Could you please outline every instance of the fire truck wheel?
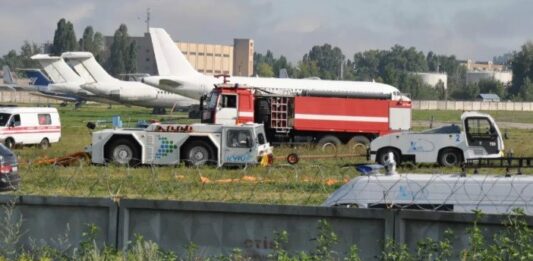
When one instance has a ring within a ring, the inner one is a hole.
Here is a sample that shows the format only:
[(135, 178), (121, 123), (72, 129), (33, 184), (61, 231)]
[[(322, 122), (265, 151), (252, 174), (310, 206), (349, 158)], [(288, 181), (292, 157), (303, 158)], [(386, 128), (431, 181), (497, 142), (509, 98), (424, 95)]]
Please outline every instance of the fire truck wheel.
[(459, 166), (462, 162), (462, 157), (460, 153), (457, 149), (443, 149), (439, 154), (438, 160), (440, 165), (446, 167)]
[(342, 143), (339, 138), (335, 137), (337, 136), (328, 135), (323, 137), (318, 141), (318, 146), (323, 150), (325, 150), (329, 148), (332, 148), (336, 150), (338, 146), (342, 144)]
[(377, 154), (376, 160), (378, 164), (384, 165), (387, 160), (388, 160), (389, 152), (392, 152), (394, 157), (394, 161), (396, 162), (396, 165), (400, 165), (401, 162), (400, 153), (397, 149), (393, 148), (383, 148), (378, 151)]
[(199, 141), (194, 141), (192, 142), (186, 146), (184, 153), (185, 159), (187, 164), (191, 166), (200, 166), (209, 163), (210, 160), (212, 160), (212, 154), (209, 145), (208, 146), (205, 142)]
[(127, 139), (118, 139), (112, 143), (108, 152), (108, 160), (112, 162), (117, 164), (122, 165), (136, 166), (140, 164), (140, 160), (141, 156), (139, 151), (133, 142)]
[(366, 153), (366, 151), (370, 144), (370, 140), (365, 136), (359, 135), (355, 135), (357, 136), (354, 136), (349, 140), (347, 144), (353, 151), (357, 151), (362, 150)]

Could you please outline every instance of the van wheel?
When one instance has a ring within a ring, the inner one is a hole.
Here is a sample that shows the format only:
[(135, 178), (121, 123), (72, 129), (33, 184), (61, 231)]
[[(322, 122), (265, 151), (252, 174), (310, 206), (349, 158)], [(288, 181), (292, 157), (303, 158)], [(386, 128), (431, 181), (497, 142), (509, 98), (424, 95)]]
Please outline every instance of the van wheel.
[(396, 165), (400, 165), (401, 161), (400, 157), (400, 153), (397, 149), (393, 148), (385, 148), (378, 151), (376, 159), (377, 163), (382, 164), (380, 165), (385, 165), (385, 162), (387, 162), (389, 156), (389, 152), (392, 152), (393, 154), (394, 160), (396, 163)]
[(138, 166), (141, 162), (141, 157), (140, 152), (133, 142), (127, 139), (121, 139), (114, 141), (110, 147), (109, 151), (107, 151), (107, 159), (112, 162), (121, 165)]
[(7, 138), (4, 143), (4, 144), (7, 148), (12, 149), (15, 147), (15, 142), (13, 138)]
[(50, 147), (50, 143), (48, 139), (47, 138), (43, 138), (40, 143), (39, 145), (41, 149), (45, 150), (49, 148)]
[(184, 157), (188, 165), (193, 166), (199, 166), (204, 165), (208, 163), (213, 160), (213, 153), (209, 145), (202, 141), (193, 141), (186, 146), (184, 152)]
[(458, 166), (462, 163), (462, 156), (457, 149), (443, 149), (439, 154), (438, 160), (440, 165), (445, 167), (449, 167)]
[(318, 146), (324, 151), (330, 149), (336, 150), (342, 143), (339, 138), (335, 137), (337, 136), (328, 135), (323, 137), (318, 141)]

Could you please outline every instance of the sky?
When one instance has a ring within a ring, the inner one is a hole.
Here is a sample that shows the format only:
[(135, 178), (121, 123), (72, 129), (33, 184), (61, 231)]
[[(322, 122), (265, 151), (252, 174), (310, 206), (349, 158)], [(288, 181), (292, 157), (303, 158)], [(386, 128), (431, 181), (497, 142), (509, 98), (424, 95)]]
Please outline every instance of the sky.
[(264, 53), (270, 49), (276, 56), (283, 55), (293, 62), (300, 60), (313, 46), (327, 43), (340, 48), (348, 59), (352, 59), (354, 53), (372, 49), (387, 49), (396, 44), (415, 48), (424, 52), (432, 51), (439, 54), (454, 55), (459, 59), (472, 59), (484, 62), (507, 52), (519, 50), (522, 45), (533, 38), (533, 1), (523, 0), (332, 0), (188, 0), (45, 0), (0, 0), (0, 57), (12, 49), (18, 50), (25, 40), (39, 44), (52, 41), (58, 19), (65, 18), (74, 24), (76, 35), (79, 39), (85, 27), (91, 25), (95, 30), (111, 36), (121, 23), (127, 24), (130, 35), (139, 36), (146, 32), (146, 10), (150, 7), (150, 26), (165, 28), (175, 41), (211, 43), (216, 44), (232, 44), (234, 38), (252, 38), (255, 42), (255, 52)]

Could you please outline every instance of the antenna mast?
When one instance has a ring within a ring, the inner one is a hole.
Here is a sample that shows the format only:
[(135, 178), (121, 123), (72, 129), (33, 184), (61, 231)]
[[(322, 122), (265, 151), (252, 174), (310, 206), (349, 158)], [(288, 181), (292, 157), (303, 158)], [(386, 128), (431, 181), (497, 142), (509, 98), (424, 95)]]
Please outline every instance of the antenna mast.
[(147, 8), (146, 18), (145, 22), (147, 27), (147, 33), (149, 33), (150, 21), (150, 8)]

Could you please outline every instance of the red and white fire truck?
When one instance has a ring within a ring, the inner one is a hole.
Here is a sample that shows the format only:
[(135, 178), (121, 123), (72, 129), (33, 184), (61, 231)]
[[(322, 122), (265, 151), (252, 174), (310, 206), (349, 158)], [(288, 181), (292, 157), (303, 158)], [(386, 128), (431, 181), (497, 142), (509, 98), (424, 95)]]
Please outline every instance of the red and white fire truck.
[(321, 146), (355, 142), (368, 145), (370, 140), (378, 136), (392, 132), (411, 129), (411, 101), (407, 99), (392, 99), (392, 94), (347, 93), (331, 92), (294, 91), (286, 94), (274, 94), (258, 88), (236, 84), (225, 83), (218, 85), (208, 94), (202, 98), (202, 122), (231, 125), (252, 122), (264, 124), (268, 139), (271, 143), (291, 143), (308, 142), (317, 143)]

